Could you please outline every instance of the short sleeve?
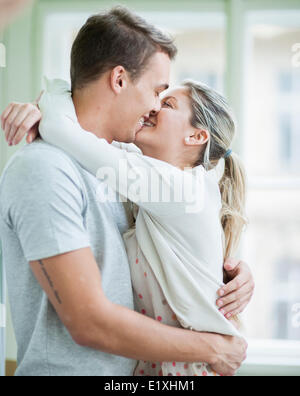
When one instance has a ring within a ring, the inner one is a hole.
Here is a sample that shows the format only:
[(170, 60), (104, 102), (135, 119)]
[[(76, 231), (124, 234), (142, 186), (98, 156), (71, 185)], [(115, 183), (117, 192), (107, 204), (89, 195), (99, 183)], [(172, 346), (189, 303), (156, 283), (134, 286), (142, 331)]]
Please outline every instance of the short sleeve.
[(6, 171), (2, 182), (0, 195), (2, 215), (7, 224), (18, 236), (26, 261), (34, 261), (55, 256), (90, 246), (88, 235), (84, 225), (85, 199), (79, 175), (76, 169), (64, 154), (50, 149), (37, 148), (26, 152), (26, 147), (23, 154), (17, 157)]

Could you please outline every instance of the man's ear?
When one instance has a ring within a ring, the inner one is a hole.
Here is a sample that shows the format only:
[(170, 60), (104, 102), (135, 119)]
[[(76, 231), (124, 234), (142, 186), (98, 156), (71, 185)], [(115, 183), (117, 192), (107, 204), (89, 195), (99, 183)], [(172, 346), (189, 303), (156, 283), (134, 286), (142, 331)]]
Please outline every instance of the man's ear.
[(185, 144), (188, 146), (198, 146), (206, 144), (209, 140), (210, 139), (210, 135), (209, 132), (203, 129), (195, 129), (195, 133), (193, 136), (189, 136), (185, 138)]
[(112, 90), (117, 94), (121, 93), (123, 89), (127, 87), (128, 80), (128, 76), (123, 66), (117, 66), (111, 71), (110, 78), (110, 82)]

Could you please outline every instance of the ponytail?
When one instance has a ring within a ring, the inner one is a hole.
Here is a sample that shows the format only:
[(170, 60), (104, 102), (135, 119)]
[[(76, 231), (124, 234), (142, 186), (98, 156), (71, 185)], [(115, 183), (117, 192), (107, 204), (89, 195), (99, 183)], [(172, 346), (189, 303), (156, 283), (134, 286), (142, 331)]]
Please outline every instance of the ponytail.
[(247, 223), (245, 212), (246, 186), (246, 179), (244, 167), (239, 158), (235, 153), (233, 153), (224, 159), (225, 163), (224, 173), (222, 178), (219, 183), (222, 200), (221, 219), (221, 223), (224, 231), (225, 239), (224, 255), (225, 259), (233, 256), (238, 248), (242, 233), (244, 228)]
[(245, 215), (246, 178), (244, 168), (238, 156), (230, 150), (236, 131), (236, 127), (232, 111), (224, 97), (214, 90), (203, 84), (189, 80), (182, 85), (188, 88), (192, 107), (192, 114), (191, 125), (196, 128), (201, 128), (207, 130), (210, 134), (210, 139), (204, 150), (201, 151), (199, 159), (195, 164), (195, 166), (202, 164), (207, 171), (216, 167), (220, 160), (224, 159), (225, 163), (224, 173), (222, 178), (219, 183), (222, 200), (222, 207), (220, 216), (225, 238), (224, 257), (226, 259), (233, 256), (238, 247), (244, 227), (247, 223)]

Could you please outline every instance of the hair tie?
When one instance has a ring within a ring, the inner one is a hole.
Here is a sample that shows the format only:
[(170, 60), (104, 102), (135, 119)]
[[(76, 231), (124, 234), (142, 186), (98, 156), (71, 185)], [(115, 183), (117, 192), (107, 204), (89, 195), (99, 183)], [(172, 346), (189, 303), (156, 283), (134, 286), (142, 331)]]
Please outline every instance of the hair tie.
[(230, 149), (225, 153), (224, 158), (224, 159), (228, 158), (232, 153), (232, 149)]

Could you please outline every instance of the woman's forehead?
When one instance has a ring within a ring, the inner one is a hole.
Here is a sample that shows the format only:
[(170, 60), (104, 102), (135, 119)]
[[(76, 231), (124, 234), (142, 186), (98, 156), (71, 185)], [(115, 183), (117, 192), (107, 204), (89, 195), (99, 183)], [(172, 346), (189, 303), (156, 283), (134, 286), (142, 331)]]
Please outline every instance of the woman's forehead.
[(174, 86), (176, 87), (172, 87), (165, 91), (164, 92), (162, 98), (166, 98), (167, 97), (172, 96), (178, 99), (189, 96), (188, 95), (188, 91), (187, 87), (179, 86)]

